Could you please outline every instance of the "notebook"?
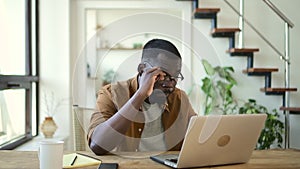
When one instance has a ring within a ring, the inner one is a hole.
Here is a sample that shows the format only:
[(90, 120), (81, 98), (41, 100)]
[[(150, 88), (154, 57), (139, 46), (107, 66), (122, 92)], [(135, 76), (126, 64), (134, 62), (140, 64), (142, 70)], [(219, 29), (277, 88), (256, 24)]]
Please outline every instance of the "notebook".
[(69, 168), (80, 168), (90, 166), (97, 165), (101, 164), (101, 160), (88, 155), (87, 155), (80, 153), (76, 152), (78, 153), (65, 154), (63, 157), (63, 167), (64, 169)]
[(261, 132), (264, 126), (267, 115), (265, 114), (241, 114), (237, 115), (220, 115), (198, 116), (193, 116), (190, 120), (181, 151), (177, 154), (161, 154), (149, 157), (155, 161), (174, 168), (178, 168), (199, 167), (220, 165), (231, 164), (244, 163), (248, 162), (256, 145)]

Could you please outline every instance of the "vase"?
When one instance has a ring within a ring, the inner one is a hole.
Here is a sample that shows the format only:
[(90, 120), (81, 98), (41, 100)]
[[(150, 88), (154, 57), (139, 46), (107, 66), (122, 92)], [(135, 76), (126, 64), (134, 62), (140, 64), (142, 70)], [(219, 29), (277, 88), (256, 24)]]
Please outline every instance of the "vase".
[(45, 138), (52, 138), (54, 134), (57, 129), (57, 126), (55, 122), (52, 117), (45, 117), (44, 121), (43, 122), (40, 127), (41, 130), (44, 135)]

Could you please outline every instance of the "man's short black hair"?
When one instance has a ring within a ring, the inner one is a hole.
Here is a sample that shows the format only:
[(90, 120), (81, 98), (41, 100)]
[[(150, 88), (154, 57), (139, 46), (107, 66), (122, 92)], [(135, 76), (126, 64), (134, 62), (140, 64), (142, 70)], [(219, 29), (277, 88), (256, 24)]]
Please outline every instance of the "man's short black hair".
[(149, 41), (144, 45), (144, 46), (142, 54), (142, 60), (147, 61), (145, 60), (150, 60), (155, 59), (158, 55), (158, 54), (162, 53), (167, 55), (168, 56), (172, 55), (175, 56), (176, 56), (181, 59), (181, 56), (178, 50), (175, 45), (170, 42), (166, 40), (160, 39), (153, 39)]

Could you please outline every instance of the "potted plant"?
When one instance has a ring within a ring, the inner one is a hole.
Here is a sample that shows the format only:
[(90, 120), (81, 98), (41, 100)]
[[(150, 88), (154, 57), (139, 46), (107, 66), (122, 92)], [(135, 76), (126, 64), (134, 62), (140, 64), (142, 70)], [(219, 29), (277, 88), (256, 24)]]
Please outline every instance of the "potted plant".
[(254, 99), (250, 99), (242, 105), (239, 105), (236, 100), (233, 96), (231, 91), (233, 87), (237, 85), (237, 81), (233, 78), (232, 74), (234, 71), (233, 67), (222, 67), (218, 66), (214, 67), (206, 60), (202, 60), (203, 65), (207, 76), (202, 79), (202, 84), (201, 88), (205, 95), (205, 107), (204, 114), (206, 115), (212, 112), (220, 112), (225, 115), (228, 114), (254, 114), (263, 113), (267, 114), (267, 119), (265, 123), (265, 127), (262, 131), (257, 144), (257, 149), (269, 149), (273, 143), (277, 143), (277, 147), (281, 147), (283, 140), (282, 136), (284, 128), (283, 123), (279, 119), (279, 115), (275, 108), (271, 114), (266, 107), (258, 104), (256, 102)]

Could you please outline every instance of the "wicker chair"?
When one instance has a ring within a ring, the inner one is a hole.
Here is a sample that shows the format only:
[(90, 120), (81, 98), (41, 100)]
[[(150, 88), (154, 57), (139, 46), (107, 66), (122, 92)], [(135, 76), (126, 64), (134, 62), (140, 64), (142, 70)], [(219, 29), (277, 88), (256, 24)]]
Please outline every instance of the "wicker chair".
[(76, 106), (78, 105), (73, 105), (73, 128), (74, 134), (73, 132), (74, 142), (74, 150), (77, 151), (88, 151), (90, 150), (87, 143), (87, 132), (88, 126), (92, 112), (93, 114), (95, 110), (91, 108), (87, 108)]

